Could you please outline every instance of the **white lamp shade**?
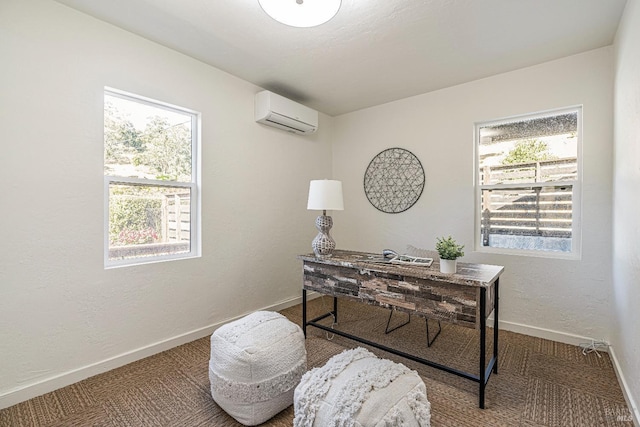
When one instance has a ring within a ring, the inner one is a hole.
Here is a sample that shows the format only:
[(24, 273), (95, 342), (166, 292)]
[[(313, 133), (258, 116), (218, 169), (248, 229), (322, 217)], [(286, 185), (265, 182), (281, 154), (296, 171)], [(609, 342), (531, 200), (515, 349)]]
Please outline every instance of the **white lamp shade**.
[(341, 5), (341, 0), (259, 0), (259, 4), (267, 14), (277, 21), (290, 26), (297, 27), (311, 27), (323, 24), (335, 16)]
[(312, 210), (344, 210), (342, 186), (342, 182), (334, 180), (312, 180), (310, 183), (307, 209)]

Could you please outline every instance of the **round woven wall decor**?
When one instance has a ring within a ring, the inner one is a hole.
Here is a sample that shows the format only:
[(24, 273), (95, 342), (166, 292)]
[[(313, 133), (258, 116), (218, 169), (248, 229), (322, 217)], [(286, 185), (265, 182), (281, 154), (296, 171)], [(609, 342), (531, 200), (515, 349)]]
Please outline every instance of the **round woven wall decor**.
[(381, 152), (374, 157), (367, 168), (364, 178), (364, 188), (366, 196), (372, 205), (379, 210), (386, 213), (397, 213), (404, 212), (415, 204), (423, 192), (425, 181), (425, 173), (420, 161), (414, 154), (407, 150), (400, 148), (390, 148)]

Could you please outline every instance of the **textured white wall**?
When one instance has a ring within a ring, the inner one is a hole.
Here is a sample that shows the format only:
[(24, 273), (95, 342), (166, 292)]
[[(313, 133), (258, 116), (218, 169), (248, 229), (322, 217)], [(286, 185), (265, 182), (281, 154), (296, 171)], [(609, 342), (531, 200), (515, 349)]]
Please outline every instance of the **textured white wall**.
[(612, 340), (617, 358), (626, 378), (635, 412), (636, 423), (640, 423), (640, 412), (638, 406), (640, 400), (640, 244), (640, 140), (640, 0), (628, 0), (625, 12), (617, 35), (616, 44), (615, 126), (614, 173), (613, 271), (614, 297), (613, 317), (615, 321)]
[[(638, 316), (640, 261), (636, 252), (638, 210), (639, 80), (638, 48), (640, 12), (637, 0), (630, 0), (617, 44), (614, 294), (611, 298), (611, 231), (613, 51), (607, 48), (333, 118), (321, 115), (320, 131), (312, 137), (298, 137), (253, 123), (253, 94), (261, 89), (230, 75), (47, 0), (5, 0), (0, 3), (0, 178), (3, 183), (0, 211), (0, 407), (201, 334), (212, 325), (253, 310), (299, 297), (299, 264), (294, 254), (308, 252), (316, 213), (305, 211), (308, 180), (331, 177), (343, 180), (346, 211), (334, 212), (334, 235), (340, 248), (379, 250), (386, 247), (402, 250), (406, 244), (432, 248), (438, 235), (452, 234), (468, 246), (464, 261), (504, 264), (507, 268), (502, 281), (502, 318), (508, 328), (561, 339), (577, 336), (611, 339), (637, 402), (640, 394)], [(203, 112), (203, 258), (104, 271), (103, 267), (102, 89), (107, 85)], [(578, 104), (584, 104), (583, 257), (578, 261), (473, 253), (473, 122)], [(382, 149), (397, 146), (414, 151), (425, 167), (428, 185), (416, 206), (399, 215), (382, 214), (369, 204), (362, 189), (362, 178), (370, 159)]]
[[(583, 337), (608, 338), (610, 327), (611, 299), (611, 200), (613, 52), (609, 47), (516, 71), (336, 117), (334, 124), (333, 157), (334, 178), (344, 181), (345, 210), (334, 214), (334, 236), (339, 247), (375, 251), (385, 248), (404, 250), (407, 244), (432, 249), (438, 236), (451, 234), (467, 247), (463, 261), (505, 265), (506, 269), (501, 281), (501, 318), (505, 323), (502, 327), (571, 342), (583, 341)], [(473, 252), (474, 214), (474, 122), (569, 106), (583, 105), (584, 131), (583, 161), (584, 179), (582, 199), (582, 260), (573, 260), (484, 254)], [(422, 161), (426, 175), (426, 187), (417, 204), (403, 214), (384, 214), (371, 206), (363, 192), (363, 176), (369, 162), (378, 152), (391, 147), (401, 147), (411, 151)]]
[[(308, 251), (316, 231), (313, 224), (316, 213), (306, 211), (308, 181), (331, 176), (331, 119), (321, 114), (318, 134), (308, 137), (296, 136), (253, 122), (253, 96), (260, 88), (204, 64), (51, 1), (29, 0), (3, 0), (0, 4), (0, 179), (2, 186), (0, 206), (0, 407), (140, 356), (171, 345), (206, 332), (207, 327), (253, 310), (292, 300), (300, 295), (300, 266), (294, 255)], [(103, 269), (103, 87), (107, 85), (202, 112), (202, 206), (203, 254), (202, 258), (107, 270)]]

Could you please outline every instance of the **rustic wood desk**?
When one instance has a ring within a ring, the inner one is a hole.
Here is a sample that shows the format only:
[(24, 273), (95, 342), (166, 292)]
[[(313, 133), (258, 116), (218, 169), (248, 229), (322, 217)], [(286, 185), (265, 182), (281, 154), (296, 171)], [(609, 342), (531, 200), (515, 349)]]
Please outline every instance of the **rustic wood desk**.
[[(474, 381), (479, 383), (479, 408), (485, 408), (485, 387), (492, 372), (497, 374), (498, 344), (498, 311), (499, 277), (505, 269), (501, 266), (459, 263), (457, 273), (453, 274), (440, 273), (438, 260), (430, 267), (399, 265), (382, 262), (382, 255), (350, 251), (335, 251), (330, 258), (318, 258), (313, 254), (297, 256), (303, 261), (303, 330), (306, 335), (306, 326), (313, 326), (412, 360)], [(342, 297), (372, 305), (381, 306), (425, 317), (480, 330), (479, 369), (477, 374), (468, 373), (328, 327), (318, 322), (332, 315), (338, 323), (337, 297)], [(334, 297), (333, 310), (311, 320), (307, 320), (307, 289)], [(493, 355), (486, 364), (486, 318), (494, 310)]]

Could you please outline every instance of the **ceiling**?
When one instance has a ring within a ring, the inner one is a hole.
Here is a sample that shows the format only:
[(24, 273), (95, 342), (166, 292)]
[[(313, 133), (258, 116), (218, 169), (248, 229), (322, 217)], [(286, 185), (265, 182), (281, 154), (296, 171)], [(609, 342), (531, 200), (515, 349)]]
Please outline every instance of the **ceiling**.
[(265, 14), (256, 0), (56, 0), (61, 3), (188, 55), (250, 82), (333, 116), (513, 70), (612, 44), (627, 0), (343, 0), (338, 14), (326, 24), (311, 28), (295, 28), (278, 23)]

